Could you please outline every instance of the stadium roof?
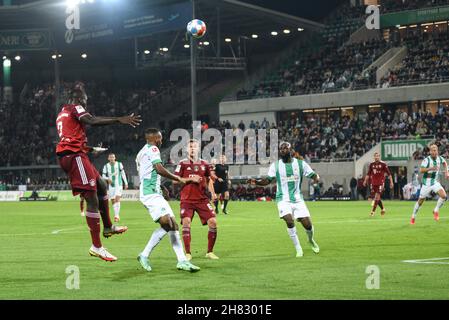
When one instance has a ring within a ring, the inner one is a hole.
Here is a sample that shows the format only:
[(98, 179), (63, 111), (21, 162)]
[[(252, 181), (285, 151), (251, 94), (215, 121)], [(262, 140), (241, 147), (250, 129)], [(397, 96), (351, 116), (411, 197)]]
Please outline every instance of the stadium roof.
[[(255, 5), (236, 0), (197, 0), (196, 17), (205, 20), (208, 26), (208, 32), (203, 40), (210, 42), (210, 46), (204, 48), (205, 55), (214, 56), (217, 51), (217, 42), (220, 41), (222, 56), (229, 57), (235, 55), (239, 56), (239, 50), (243, 51), (248, 55), (252, 54), (277, 52), (290, 45), (296, 40), (325, 25), (305, 18)], [(17, 29), (47, 28), (52, 29), (65, 28), (65, 12), (66, 4), (65, 0), (40, 0), (30, 3), (5, 7), (0, 7), (0, 30)], [(125, 41), (114, 39), (115, 44), (100, 43), (94, 42), (76, 50), (70, 50), (64, 53), (64, 61), (74, 63), (78, 60), (83, 49), (88, 53), (88, 59), (91, 63), (95, 61), (113, 63), (132, 64), (134, 60), (132, 50), (133, 44), (132, 40)], [(129, 11), (136, 9), (140, 12), (150, 12), (152, 8), (178, 3), (187, 2), (180, 0), (96, 0), (92, 7), (88, 14), (97, 17), (100, 12)], [(142, 35), (139, 39), (139, 48), (153, 51), (161, 47), (170, 48), (171, 55), (178, 55), (189, 54), (184, 46), (185, 42), (184, 30)], [(46, 52), (25, 53), (21, 64), (26, 63), (26, 55), (36, 63), (47, 62), (51, 64), (50, 53)], [(217, 8), (219, 9), (221, 39), (218, 39), (217, 30), (218, 21)], [(232, 38), (232, 44), (225, 42), (225, 38)], [(272, 31), (278, 32), (278, 36), (271, 36)], [(329, 11), (335, 7), (321, 7)], [(246, 43), (240, 45), (241, 38), (245, 39)], [(251, 39), (252, 35), (258, 35), (258, 39)], [(295, 6), (302, 6), (294, 0)], [(71, 53), (74, 59), (69, 60)], [(288, 29), (288, 33), (283, 32)]]
[[(308, 29), (316, 29), (324, 26), (321, 24), (310, 20), (236, 0), (197, 0), (197, 17), (207, 17), (208, 24), (215, 23), (216, 11), (217, 6), (221, 11), (221, 21), (223, 30), (250, 30), (254, 32), (265, 30), (281, 25), (288, 27), (292, 27)], [(7, 29), (30, 28), (40, 28), (51, 27), (55, 22), (64, 21), (65, 16), (61, 14), (61, 8), (66, 5), (64, 0), (41, 0), (25, 4), (0, 7), (0, 29)], [(126, 3), (127, 6), (139, 7), (143, 10), (157, 6), (183, 2), (179, 0), (156, 0), (152, 1), (134, 0), (131, 5), (131, 2)], [(110, 2), (109, 6), (120, 5), (122, 9), (126, 10), (123, 0)]]

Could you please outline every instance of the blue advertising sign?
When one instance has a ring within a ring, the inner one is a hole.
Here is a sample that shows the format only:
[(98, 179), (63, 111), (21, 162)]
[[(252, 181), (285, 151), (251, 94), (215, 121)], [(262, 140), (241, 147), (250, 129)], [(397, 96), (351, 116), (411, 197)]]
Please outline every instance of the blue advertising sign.
[(71, 46), (87, 44), (89, 42), (94, 42), (127, 38), (137, 37), (156, 33), (183, 29), (191, 19), (192, 15), (191, 3), (185, 2), (166, 6), (154, 8), (145, 12), (133, 10), (128, 10), (119, 14), (100, 16), (88, 16), (82, 10), (80, 16), (80, 29), (69, 30), (62, 28), (60, 32), (55, 35), (57, 45)]

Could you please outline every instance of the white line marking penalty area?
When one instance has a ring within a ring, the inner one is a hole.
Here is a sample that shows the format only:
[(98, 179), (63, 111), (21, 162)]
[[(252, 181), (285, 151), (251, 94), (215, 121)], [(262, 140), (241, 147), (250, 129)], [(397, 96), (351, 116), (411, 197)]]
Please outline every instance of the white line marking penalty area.
[[(401, 261), (405, 263), (424, 264), (444, 264), (449, 265), (449, 258), (449, 257), (443, 257), (439, 258), (434, 258), (424, 259), (406, 260)], [(444, 260), (448, 260), (448, 261), (442, 261)]]

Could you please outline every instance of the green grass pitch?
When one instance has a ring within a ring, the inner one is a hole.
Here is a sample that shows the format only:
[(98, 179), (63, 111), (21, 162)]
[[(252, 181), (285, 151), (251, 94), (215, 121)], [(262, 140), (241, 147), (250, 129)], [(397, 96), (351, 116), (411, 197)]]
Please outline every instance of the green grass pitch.
[[(449, 299), (449, 259), (422, 261), (427, 263), (407, 263), (402, 261), (449, 257), (449, 206), (442, 207), (440, 222), (432, 220), (432, 209), (436, 202), (426, 202), (420, 212), (415, 226), (408, 225), (413, 202), (386, 202), (387, 214), (383, 219), (378, 215), (373, 218), (368, 218), (369, 202), (308, 202), (321, 251), (318, 255), (313, 254), (306, 240), (306, 232), (297, 224), (298, 233), (305, 253), (304, 258), (297, 258), (283, 221), (279, 220), (275, 202), (231, 202), (229, 206), (230, 215), (218, 215), (219, 230), (215, 253), (221, 258), (217, 262), (204, 259), (207, 242), (207, 227), (202, 227), (197, 217), (193, 220), (192, 233), (193, 262), (203, 269), (193, 274), (176, 270), (176, 259), (166, 236), (151, 257), (153, 272), (149, 273), (140, 268), (136, 257), (145, 245), (156, 225), (139, 203), (122, 202), (122, 222), (130, 227), (126, 234), (103, 240), (103, 245), (120, 258), (113, 264), (88, 256), (90, 238), (84, 218), (79, 215), (78, 202), (16, 203), (0, 203), (0, 254), (0, 299)], [(66, 285), (66, 268), (72, 264), (80, 268), (80, 290), (67, 290)], [(366, 289), (366, 267), (374, 264), (380, 269), (380, 289)], [(179, 214), (179, 203), (171, 202), (174, 213)]]

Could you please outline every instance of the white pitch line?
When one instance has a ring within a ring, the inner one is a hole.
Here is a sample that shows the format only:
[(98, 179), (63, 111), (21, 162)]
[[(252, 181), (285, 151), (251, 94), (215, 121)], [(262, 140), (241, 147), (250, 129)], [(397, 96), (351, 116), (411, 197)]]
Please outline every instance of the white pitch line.
[(77, 230), (81, 228), (82, 227), (76, 227), (72, 228), (60, 229), (52, 231), (51, 234), (57, 234), (63, 231)]
[(449, 263), (449, 261), (445, 262), (439, 262), (437, 261), (445, 260), (449, 260), (449, 257), (444, 257), (440, 258), (433, 258), (425, 259), (407, 260), (406, 260), (401, 261), (405, 263), (424, 264), (444, 264), (448, 265)]
[[(377, 218), (373, 217), (375, 218), (370, 218), (357, 220), (353, 219), (332, 221), (324, 221), (312, 222), (316, 225), (329, 224), (366, 224), (370, 224), (375, 223), (381, 221), (384, 223), (402, 221), (409, 226), (408, 218)], [(86, 227), (80, 225), (79, 227), (53, 230), (52, 232), (41, 233), (7, 234), (0, 234), (0, 237), (23, 236), (48, 235), (54, 235), (62, 233), (81, 233), (85, 231), (78, 230)], [(244, 222), (241, 224), (233, 224), (222, 226), (222, 228), (237, 227), (248, 227)], [(258, 224), (258, 226), (272, 226), (275, 222), (270, 223)], [(420, 220), (433, 220), (433, 217), (421, 217)], [(148, 230), (148, 228), (133, 228), (130, 230)], [(444, 220), (449, 219), (449, 217), (440, 217), (440, 220)]]

